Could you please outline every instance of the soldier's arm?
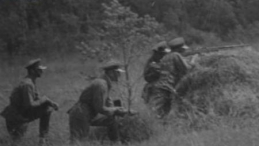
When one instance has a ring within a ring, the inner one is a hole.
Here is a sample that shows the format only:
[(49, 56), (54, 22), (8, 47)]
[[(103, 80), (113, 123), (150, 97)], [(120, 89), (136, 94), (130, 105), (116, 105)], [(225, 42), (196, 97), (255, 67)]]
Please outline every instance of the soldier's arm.
[(99, 113), (106, 115), (114, 115), (114, 114), (117, 109), (117, 107), (107, 107), (106, 105), (106, 101), (108, 97), (108, 88), (107, 86), (102, 84), (98, 84), (95, 89), (93, 100), (93, 104), (92, 102), (95, 111), (97, 111)]
[(33, 89), (34, 88), (30, 85), (25, 85), (22, 87), (23, 101), (24, 107), (37, 107), (43, 104), (48, 103), (50, 102), (48, 98), (44, 97), (43, 98), (39, 98), (35, 100), (35, 95)]
[(189, 65), (183, 57), (179, 54), (177, 54), (177, 57), (176, 57), (174, 62), (177, 70), (181, 75), (185, 75), (186, 74), (188, 70), (192, 68), (192, 65)]
[(147, 82), (150, 82), (159, 78), (160, 74), (160, 67), (157, 63), (153, 62), (152, 62), (148, 64), (144, 70), (144, 77)]

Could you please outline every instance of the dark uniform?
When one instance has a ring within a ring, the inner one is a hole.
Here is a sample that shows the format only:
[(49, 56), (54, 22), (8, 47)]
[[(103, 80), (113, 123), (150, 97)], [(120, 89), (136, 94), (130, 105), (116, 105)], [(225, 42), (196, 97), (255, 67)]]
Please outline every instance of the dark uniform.
[(170, 51), (168, 47), (167, 49), (167, 43), (164, 41), (161, 42), (155, 45), (152, 49), (153, 52), (153, 56), (148, 60), (144, 68), (144, 78), (148, 84), (149, 83), (156, 81), (158, 79), (160, 75), (160, 66), (159, 64), (161, 59)]
[[(1, 116), (5, 117), (6, 122), (7, 130), (14, 140), (20, 139), (22, 135), (23, 136), (27, 129), (28, 125), (28, 123), (36, 119), (40, 119), (40, 124), (39, 122), (40, 127), (39, 129), (40, 133), (40, 137), (44, 138), (48, 132), (49, 128), (49, 124), (51, 112), (53, 108), (51, 107), (52, 102), (46, 97), (45, 96), (40, 98), (38, 94), (37, 89), (34, 82), (33, 82), (31, 78), (27, 77), (25, 77), (20, 83), (13, 91), (10, 97), (10, 104), (1, 112)], [(34, 60), (28, 65), (32, 65), (39, 62), (41, 60)]]
[(111, 82), (108, 76), (104, 75), (103, 77), (94, 79), (86, 89), (82, 93), (79, 98), (78, 102), (68, 111), (69, 116), (70, 138), (72, 143), (75, 139), (81, 140), (87, 137), (89, 133), (90, 126), (103, 126), (107, 127), (108, 132), (108, 136), (110, 140), (115, 141), (119, 140), (118, 125), (115, 116), (120, 114), (119, 110), (123, 110), (122, 107), (116, 107), (113, 105), (113, 101), (109, 95), (111, 88)]
[(183, 59), (179, 53), (174, 52), (167, 55), (162, 59), (160, 63), (161, 69), (160, 78), (153, 85), (152, 89), (152, 93), (149, 95), (151, 100), (150, 103), (153, 109), (159, 116), (161, 118), (168, 114), (171, 110), (172, 102), (177, 102), (177, 94), (175, 88), (176, 85), (182, 77), (186, 74), (188, 70), (188, 66), (184, 59)]
[(160, 73), (161, 71), (160, 64), (159, 64), (161, 59), (168, 53), (169, 53), (167, 46), (167, 43), (164, 41), (161, 42), (157, 44), (152, 48), (153, 54), (149, 59), (146, 64), (144, 68), (144, 72), (143, 74), (144, 78), (147, 83), (145, 85), (143, 89), (142, 96), (141, 96), (143, 99), (145, 103), (149, 103), (150, 96), (149, 96), (151, 93), (153, 84), (160, 78)]
[[(144, 92), (143, 97), (148, 105), (152, 108), (150, 109), (155, 112), (159, 118), (162, 118), (169, 113), (171, 109), (171, 105), (173, 100), (176, 100), (176, 94), (177, 94), (174, 87), (182, 77), (186, 74), (189, 67), (189, 66), (180, 54), (176, 52), (172, 52), (165, 55), (156, 66), (158, 66), (155, 68), (159, 68), (159, 71), (153, 72), (153, 74), (155, 73), (157, 77), (156, 76), (157, 79), (153, 82), (151, 82), (146, 90), (146, 92)], [(177, 46), (178, 41), (176, 38), (176, 42), (174, 39), (169, 46), (170, 48), (173, 45)], [(180, 43), (183, 45), (183, 42)]]

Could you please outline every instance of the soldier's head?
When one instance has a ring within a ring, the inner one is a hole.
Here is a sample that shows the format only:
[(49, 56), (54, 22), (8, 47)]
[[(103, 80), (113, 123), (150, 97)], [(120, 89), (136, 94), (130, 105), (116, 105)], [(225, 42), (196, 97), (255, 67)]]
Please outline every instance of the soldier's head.
[(170, 48), (168, 47), (166, 41), (161, 41), (163, 42), (160, 42), (157, 44), (152, 48), (153, 52), (153, 57), (154, 61), (158, 61), (166, 55), (166, 54), (171, 52)]
[(190, 48), (185, 44), (185, 42), (184, 38), (180, 37), (179, 37), (177, 38), (176, 38), (172, 40), (167, 43), (170, 48), (172, 52), (177, 52), (181, 53), (187, 50), (188, 49)]
[(27, 68), (28, 74), (29, 75), (36, 78), (38, 77), (42, 77), (41, 76), (43, 72), (43, 69), (44, 71), (47, 67), (46, 66), (42, 66), (41, 63), (41, 59), (37, 58), (39, 59), (34, 59), (29, 61), (27, 65), (25, 66), (26, 70)]
[(117, 82), (122, 72), (126, 72), (122, 69), (122, 65), (119, 61), (115, 60), (111, 60), (109, 61), (102, 66), (101, 68), (104, 70), (106, 76), (107, 75), (111, 80), (112, 81), (113, 81)]

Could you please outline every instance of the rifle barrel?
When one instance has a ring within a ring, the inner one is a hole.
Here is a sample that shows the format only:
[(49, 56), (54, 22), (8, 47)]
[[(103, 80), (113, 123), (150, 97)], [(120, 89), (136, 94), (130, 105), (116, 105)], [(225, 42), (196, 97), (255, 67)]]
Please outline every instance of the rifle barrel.
[(242, 48), (251, 46), (246, 44), (242, 44), (240, 45), (229, 45), (225, 46), (209, 47), (205, 47), (198, 49), (187, 51), (183, 53), (183, 56), (187, 56), (203, 53), (208, 53), (212, 52), (221, 51), (232, 49)]

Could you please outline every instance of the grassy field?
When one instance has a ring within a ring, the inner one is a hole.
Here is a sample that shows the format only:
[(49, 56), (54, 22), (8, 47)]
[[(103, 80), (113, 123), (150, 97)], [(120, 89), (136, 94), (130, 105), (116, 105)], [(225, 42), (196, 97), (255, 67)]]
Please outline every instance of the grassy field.
[[(128, 143), (127, 145), (142, 146), (259, 146), (259, 119), (257, 116), (251, 117), (216, 117), (215, 119), (207, 117), (204, 123), (198, 123), (200, 126), (195, 125), (195, 129), (191, 124), (195, 123), (184, 120), (183, 121), (174, 119), (169, 120), (170, 122), (166, 124), (160, 124), (163, 122), (153, 118), (151, 114), (148, 111), (141, 98), (139, 98), (144, 83), (143, 79), (139, 79), (134, 90), (134, 96), (136, 97), (133, 102), (135, 109), (139, 111), (141, 116), (149, 121), (150, 124), (154, 133), (151, 138), (145, 141), (141, 142)], [(60, 107), (59, 111), (53, 113), (51, 121), (51, 129), (49, 135), (51, 145), (58, 146), (68, 145), (69, 130), (68, 129), (68, 116), (66, 112), (77, 100), (82, 90), (87, 86), (88, 82), (84, 75), (85, 74), (94, 74), (96, 63), (92, 62), (81, 63), (78, 59), (71, 57), (65, 59), (49, 60), (43, 59), (43, 64), (47, 64), (48, 68), (44, 73), (42, 77), (37, 81), (40, 94), (49, 96), (50, 98), (59, 103)], [(22, 66), (26, 63), (26, 60), (17, 60), (10, 66), (5, 62), (1, 62), (0, 77), (0, 111), (7, 105), (9, 101), (8, 97), (13, 87), (24, 77), (26, 73)], [(26, 134), (20, 146), (33, 146), (37, 144), (38, 140), (38, 121), (34, 121), (30, 125)], [(1, 116), (0, 121), (0, 145), (2, 146), (11, 144), (5, 125), (4, 119)], [(77, 145), (84, 145), (99, 146), (106, 145), (109, 143), (107, 142), (102, 143), (94, 139), (89, 141), (76, 144)], [(134, 78), (137, 80), (142, 71), (140, 64), (134, 71)], [(117, 146), (121, 144), (113, 144)]]

